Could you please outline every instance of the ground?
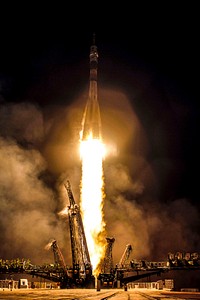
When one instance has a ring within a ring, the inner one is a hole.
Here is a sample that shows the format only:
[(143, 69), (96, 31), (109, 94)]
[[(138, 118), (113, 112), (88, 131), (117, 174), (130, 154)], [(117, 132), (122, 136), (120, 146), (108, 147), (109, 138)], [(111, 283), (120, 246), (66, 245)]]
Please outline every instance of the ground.
[(175, 299), (200, 299), (200, 292), (173, 292), (164, 290), (136, 289), (128, 289), (128, 291), (124, 291), (123, 289), (111, 289), (107, 290), (103, 289), (97, 292), (95, 289), (67, 289), (63, 290), (57, 289), (16, 289), (12, 290), (6, 289), (0, 289), (0, 300), (12, 300), (21, 299), (28, 300), (35, 299), (40, 300), (44, 299), (49, 300), (53, 299), (56, 300), (100, 300), (112, 298), (112, 300), (131, 300), (160, 299), (164, 300)]

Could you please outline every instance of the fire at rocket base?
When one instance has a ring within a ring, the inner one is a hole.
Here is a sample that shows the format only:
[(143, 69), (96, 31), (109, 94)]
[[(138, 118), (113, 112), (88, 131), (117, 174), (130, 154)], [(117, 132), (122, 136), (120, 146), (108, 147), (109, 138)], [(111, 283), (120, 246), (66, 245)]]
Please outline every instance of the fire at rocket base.
[(89, 95), (88, 100), (86, 104), (85, 110), (83, 115), (82, 124), (81, 140), (83, 141), (91, 138), (93, 139), (97, 139), (101, 140), (101, 121), (99, 104), (97, 98), (97, 76), (98, 60), (98, 56), (97, 47), (95, 44), (95, 35), (93, 38), (93, 44), (90, 48), (90, 76)]

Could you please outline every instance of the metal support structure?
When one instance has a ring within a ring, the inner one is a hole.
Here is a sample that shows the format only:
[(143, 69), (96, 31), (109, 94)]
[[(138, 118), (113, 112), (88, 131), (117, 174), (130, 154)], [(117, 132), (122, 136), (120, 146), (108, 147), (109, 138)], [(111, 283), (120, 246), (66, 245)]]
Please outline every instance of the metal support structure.
[(84, 228), (80, 211), (78, 204), (76, 204), (71, 188), (70, 182), (68, 180), (65, 185), (65, 187), (67, 191), (70, 204), (68, 207), (68, 211), (70, 231), (71, 245), (72, 254), (73, 272), (77, 282), (79, 281), (81, 283), (91, 279), (92, 277), (92, 268), (89, 253), (85, 235)]

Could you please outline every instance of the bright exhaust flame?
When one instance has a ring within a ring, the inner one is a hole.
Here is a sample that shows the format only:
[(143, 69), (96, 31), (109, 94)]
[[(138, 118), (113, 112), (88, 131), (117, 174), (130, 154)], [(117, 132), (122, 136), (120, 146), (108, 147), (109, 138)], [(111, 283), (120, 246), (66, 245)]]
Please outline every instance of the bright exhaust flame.
[(104, 255), (104, 247), (105, 243), (103, 235), (105, 230), (105, 225), (103, 211), (104, 190), (103, 169), (103, 160), (105, 153), (105, 149), (103, 143), (98, 139), (94, 139), (90, 137), (86, 140), (82, 141), (81, 140), (80, 151), (82, 162), (82, 169), (81, 192), (81, 208), (82, 216), (86, 238), (89, 252), (94, 275), (97, 273), (98, 264), (100, 263), (101, 259)]

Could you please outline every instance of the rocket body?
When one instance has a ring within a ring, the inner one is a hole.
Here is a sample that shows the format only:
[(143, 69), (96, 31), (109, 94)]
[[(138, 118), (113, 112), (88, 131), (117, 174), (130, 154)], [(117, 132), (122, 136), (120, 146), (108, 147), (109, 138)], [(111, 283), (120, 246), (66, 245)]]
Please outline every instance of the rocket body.
[(81, 139), (86, 140), (90, 138), (95, 139), (101, 139), (101, 123), (100, 110), (98, 101), (97, 96), (97, 77), (98, 59), (98, 55), (97, 48), (95, 44), (95, 41), (93, 41), (93, 45), (90, 48), (90, 77), (89, 90), (88, 101), (87, 101), (83, 117), (82, 124), (82, 135)]

